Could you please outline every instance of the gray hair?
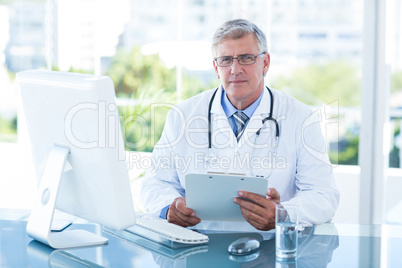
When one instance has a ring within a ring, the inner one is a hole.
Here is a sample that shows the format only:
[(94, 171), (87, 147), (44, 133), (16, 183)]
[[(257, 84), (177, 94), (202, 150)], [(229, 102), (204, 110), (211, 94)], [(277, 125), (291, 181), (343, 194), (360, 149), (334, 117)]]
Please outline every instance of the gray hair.
[(260, 52), (260, 53), (264, 52), (268, 52), (267, 43), (265, 35), (256, 25), (252, 23), (247, 20), (241, 19), (231, 20), (224, 23), (217, 29), (213, 37), (212, 44), (212, 48), (211, 46), (213, 56), (216, 57), (216, 50), (218, 44), (225, 40), (234, 40), (242, 38), (248, 34), (253, 33), (256, 39)]

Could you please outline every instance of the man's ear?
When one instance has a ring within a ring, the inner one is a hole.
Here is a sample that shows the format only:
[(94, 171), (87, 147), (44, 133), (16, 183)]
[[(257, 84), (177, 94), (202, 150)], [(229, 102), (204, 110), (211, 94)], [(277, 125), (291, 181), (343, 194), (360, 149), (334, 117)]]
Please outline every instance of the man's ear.
[(215, 61), (213, 61), (213, 63), (214, 69), (218, 79), (220, 79), (219, 73), (218, 70), (218, 66), (217, 66)]
[(266, 75), (269, 69), (270, 63), (270, 55), (268, 52), (264, 54), (264, 65), (263, 72), (264, 76)]

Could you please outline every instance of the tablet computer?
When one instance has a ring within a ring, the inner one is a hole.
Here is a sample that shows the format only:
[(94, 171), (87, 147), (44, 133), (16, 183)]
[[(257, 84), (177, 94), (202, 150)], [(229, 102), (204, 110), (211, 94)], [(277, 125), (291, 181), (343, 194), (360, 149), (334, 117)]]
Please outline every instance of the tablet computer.
[(238, 191), (242, 190), (255, 193), (265, 197), (268, 185), (268, 181), (264, 178), (243, 176), (242, 175), (220, 174), (187, 174), (185, 178), (186, 198), (186, 206), (194, 210), (197, 217), (201, 218), (201, 220), (216, 221), (245, 221), (245, 220), (241, 213), (240, 206), (233, 202), (233, 198), (238, 196)]

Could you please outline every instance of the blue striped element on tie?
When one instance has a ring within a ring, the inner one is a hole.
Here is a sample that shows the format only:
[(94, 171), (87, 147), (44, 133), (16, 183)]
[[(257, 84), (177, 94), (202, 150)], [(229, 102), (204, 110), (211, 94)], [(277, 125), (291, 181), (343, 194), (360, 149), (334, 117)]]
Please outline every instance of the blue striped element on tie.
[(239, 141), (244, 131), (245, 127), (246, 124), (249, 118), (248, 117), (246, 114), (240, 111), (238, 111), (233, 114), (233, 116), (236, 126), (236, 131), (235, 135), (237, 139), (237, 141)]

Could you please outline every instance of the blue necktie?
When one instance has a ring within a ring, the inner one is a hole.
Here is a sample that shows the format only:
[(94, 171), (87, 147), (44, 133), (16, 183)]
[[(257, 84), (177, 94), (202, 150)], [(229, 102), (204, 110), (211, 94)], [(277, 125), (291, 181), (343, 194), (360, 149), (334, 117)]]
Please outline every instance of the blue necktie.
[(235, 135), (237, 139), (237, 141), (239, 141), (244, 131), (246, 123), (247, 123), (248, 119), (249, 119), (247, 115), (240, 111), (238, 111), (233, 114), (234, 121), (236, 125), (236, 130)]

